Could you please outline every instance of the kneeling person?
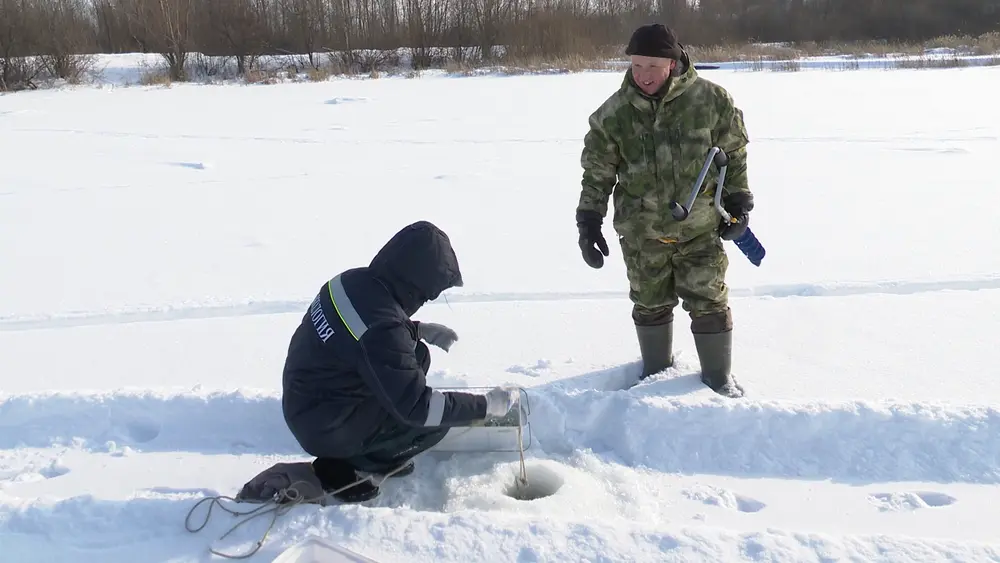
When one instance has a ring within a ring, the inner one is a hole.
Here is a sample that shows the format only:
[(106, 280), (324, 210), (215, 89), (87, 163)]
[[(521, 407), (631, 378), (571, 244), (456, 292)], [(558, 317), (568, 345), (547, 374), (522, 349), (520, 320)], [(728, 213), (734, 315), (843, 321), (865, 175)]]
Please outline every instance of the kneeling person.
[[(425, 377), (430, 365), (430, 352), (423, 340), (448, 351), (458, 335), (446, 326), (410, 320), (420, 307), (450, 288), (464, 285), (458, 263), (447, 235), (433, 224), (423, 221), (402, 228), (379, 252), (368, 266), (348, 269), (322, 286), (292, 337), (284, 367), (282, 407), (286, 424), (305, 451), (317, 458), (311, 465), (326, 491), (334, 491), (358, 481), (357, 471), (375, 474), (405, 475), (413, 471), (411, 458), (441, 442), (450, 427), (485, 419), (488, 415), (503, 416), (513, 407), (514, 394), (498, 387), (485, 396), (471, 393), (436, 391), (427, 385)], [(333, 496), (344, 502), (361, 502), (378, 496), (378, 487), (366, 481)]]

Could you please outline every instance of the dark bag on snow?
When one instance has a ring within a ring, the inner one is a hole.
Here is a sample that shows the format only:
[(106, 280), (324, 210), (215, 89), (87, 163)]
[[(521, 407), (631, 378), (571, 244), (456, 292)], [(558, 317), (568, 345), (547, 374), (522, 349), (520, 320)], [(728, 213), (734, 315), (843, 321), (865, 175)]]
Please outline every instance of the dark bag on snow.
[(281, 504), (290, 503), (312, 503), (326, 506), (329, 501), (320, 481), (316, 475), (310, 462), (282, 463), (276, 464), (261, 472), (245, 484), (235, 498), (239, 502), (259, 503), (274, 502)]

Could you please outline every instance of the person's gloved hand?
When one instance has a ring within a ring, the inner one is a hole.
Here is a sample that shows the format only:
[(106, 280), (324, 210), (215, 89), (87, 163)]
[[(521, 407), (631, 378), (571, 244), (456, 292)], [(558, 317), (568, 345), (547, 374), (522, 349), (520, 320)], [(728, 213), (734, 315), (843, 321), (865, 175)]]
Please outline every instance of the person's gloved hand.
[(516, 401), (516, 397), (514, 390), (497, 386), (486, 394), (487, 406), (487, 415), (494, 417), (504, 417), (511, 409)]
[(597, 212), (581, 210), (577, 212), (576, 218), (579, 234), (579, 245), (585, 262), (593, 268), (598, 269), (604, 265), (604, 256), (609, 256), (609, 249), (601, 230), (603, 219)]
[(722, 221), (720, 225), (720, 237), (724, 240), (735, 240), (741, 237), (745, 232), (749, 223), (749, 213), (754, 208), (753, 195), (747, 192), (737, 192), (732, 194), (728, 194), (723, 197), (723, 207), (737, 222), (733, 223), (729, 223)]
[(458, 340), (458, 336), (456, 332), (450, 328), (441, 324), (425, 322), (417, 322), (417, 334), (419, 338), (446, 351)]

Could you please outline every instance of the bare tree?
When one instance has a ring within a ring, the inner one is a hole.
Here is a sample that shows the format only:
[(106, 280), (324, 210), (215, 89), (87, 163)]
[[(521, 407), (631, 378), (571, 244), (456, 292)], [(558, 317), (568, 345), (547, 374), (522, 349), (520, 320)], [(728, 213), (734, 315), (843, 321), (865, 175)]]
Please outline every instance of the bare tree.
[(80, 80), (84, 74), (93, 67), (94, 59), (91, 55), (97, 50), (97, 31), (90, 7), (84, 0), (46, 0), (39, 3), (38, 16), (39, 35), (37, 41), (37, 51), (41, 63), (50, 75), (73, 82)]
[(37, 88), (35, 82), (43, 69), (36, 55), (42, 35), (41, 29), (43, 20), (38, 5), (29, 0), (0, 0), (0, 91), (10, 91)]
[(258, 58), (262, 55), (270, 52), (271, 29), (269, 29), (269, 0), (207, 0), (199, 4), (198, 19), (204, 26), (198, 34), (201, 51), (206, 54), (234, 56), (237, 62), (237, 73), (244, 77), (248, 70), (253, 69)]
[(571, 57), (597, 57), (607, 48), (619, 53), (634, 26), (656, 20), (675, 27), (685, 45), (744, 44), (750, 42), (837, 42), (863, 40), (891, 46), (899, 42), (975, 43), (975, 48), (987, 54), (1000, 50), (1000, 0), (670, 0), (0, 0), (0, 88), (33, 88), (40, 73), (69, 79), (76, 56), (91, 53), (145, 52), (161, 54), (174, 81), (186, 79), (188, 57), (195, 52), (221, 57), (234, 57), (241, 75), (253, 69), (260, 56), (271, 55), (304, 55), (315, 70), (321, 66), (314, 53), (326, 52), (337, 65), (356, 71), (371, 71), (396, 62), (398, 48), (409, 48), (416, 69), (440, 63), (439, 54), (450, 48), (453, 58), (463, 63), (469, 53), (489, 63), (500, 52), (509, 60), (550, 60)]

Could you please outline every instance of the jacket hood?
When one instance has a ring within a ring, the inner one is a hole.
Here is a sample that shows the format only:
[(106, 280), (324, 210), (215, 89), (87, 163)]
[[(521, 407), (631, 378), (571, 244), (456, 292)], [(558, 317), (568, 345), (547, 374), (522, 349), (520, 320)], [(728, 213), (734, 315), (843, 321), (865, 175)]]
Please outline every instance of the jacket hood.
[(446, 289), (464, 286), (457, 258), (447, 234), (430, 222), (420, 221), (405, 227), (394, 235), (381, 249), (370, 263), (369, 269), (387, 288), (406, 313), (411, 316), (428, 301), (436, 299)]

